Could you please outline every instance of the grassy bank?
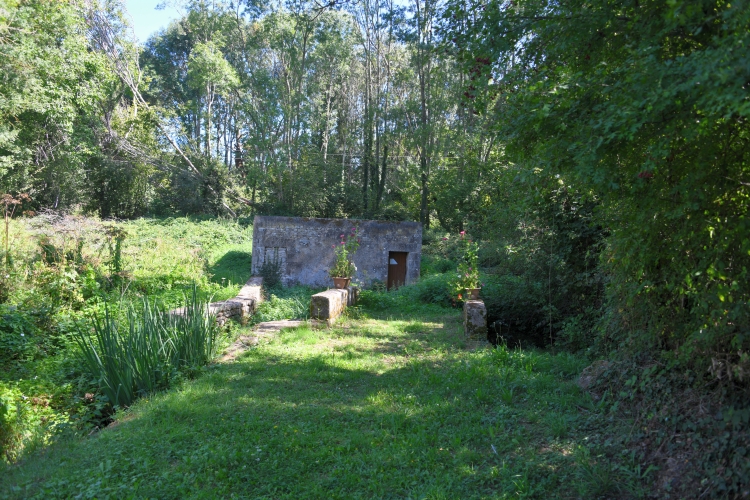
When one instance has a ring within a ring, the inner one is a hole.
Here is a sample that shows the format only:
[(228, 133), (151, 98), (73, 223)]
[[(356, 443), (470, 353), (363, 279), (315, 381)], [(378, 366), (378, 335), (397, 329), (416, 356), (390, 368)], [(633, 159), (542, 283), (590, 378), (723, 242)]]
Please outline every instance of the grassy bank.
[(234, 363), (213, 365), (202, 377), (138, 402), (110, 427), (90, 437), (66, 440), (1, 471), (0, 495), (12, 498), (119, 497), (198, 498), (237, 497), (272, 498), (552, 498), (641, 497), (644, 473), (608, 442), (607, 403), (597, 404), (573, 382), (588, 361), (568, 353), (514, 350), (505, 348), (468, 351), (462, 339), (459, 311), (424, 305), (402, 314), (397, 310), (365, 309), (331, 329), (315, 330), (305, 327), (286, 331), (246, 352)]

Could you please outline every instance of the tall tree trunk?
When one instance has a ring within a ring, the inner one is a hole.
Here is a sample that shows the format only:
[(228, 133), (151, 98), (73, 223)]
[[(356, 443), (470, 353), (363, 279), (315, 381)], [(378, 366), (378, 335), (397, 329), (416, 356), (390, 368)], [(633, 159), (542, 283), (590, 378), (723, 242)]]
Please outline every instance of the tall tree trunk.
[(372, 142), (372, 129), (369, 117), (370, 115), (369, 90), (366, 90), (365, 106), (364, 129), (363, 131), (364, 135), (362, 159), (363, 183), (362, 187), (363, 203), (363, 213), (367, 215), (369, 208), (368, 200), (369, 196), (369, 181), (370, 165)]
[(387, 168), (388, 145), (384, 140), (383, 148), (382, 163), (380, 175), (377, 192), (376, 203), (376, 210), (379, 210), (384, 190), (386, 178)]
[(420, 160), (421, 193), (420, 214), (420, 221), (425, 229), (430, 227), (429, 210), (429, 156), (431, 152), (431, 140), (428, 104), (429, 64), (426, 60), (426, 49), (429, 39), (428, 15), (430, 15), (430, 0), (425, 0), (424, 6), (421, 10), (420, 0), (415, 0), (416, 7), (418, 37), (417, 58), (420, 93), (420, 140), (421, 144), (419, 148)]
[(205, 150), (204, 152), (206, 157), (210, 157), (210, 153), (211, 123), (211, 115), (212, 111), (213, 97), (209, 86), (207, 89), (206, 101), (207, 100), (206, 122), (205, 131), (206, 132), (205, 139)]

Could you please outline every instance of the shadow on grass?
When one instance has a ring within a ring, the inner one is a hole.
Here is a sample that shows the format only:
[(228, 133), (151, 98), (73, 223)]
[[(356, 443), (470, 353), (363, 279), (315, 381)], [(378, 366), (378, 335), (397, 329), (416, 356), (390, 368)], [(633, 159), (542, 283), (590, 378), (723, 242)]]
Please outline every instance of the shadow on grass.
[(232, 250), (227, 252), (212, 265), (207, 268), (207, 272), (211, 275), (211, 281), (215, 283), (223, 284), (222, 280), (242, 285), (251, 277), (251, 266), (252, 256), (251, 252)]
[[(547, 406), (562, 394), (583, 398), (571, 380), (549, 382), (545, 392), (530, 390), (540, 375), (526, 357), (514, 354), (468, 353), (452, 348), (438, 357), (405, 357), (399, 366), (374, 368), (381, 358), (374, 352), (370, 360), (353, 360), (336, 351), (305, 355), (281, 344), (249, 350), (236, 363), (215, 366), (199, 379), (136, 405), (122, 423), (94, 438), (51, 448), (48, 457), (32, 457), (22, 469), (14, 468), (7, 480), (19, 488), (8, 493), (18, 497), (120, 496), (184, 498), (241, 497), (266, 498), (384, 498), (575, 497), (574, 483), (578, 463), (574, 451), (583, 435), (576, 432), (579, 414)], [(557, 412), (572, 422), (568, 438), (549, 441), (545, 421), (536, 419), (540, 407), (547, 413)], [(506, 401), (496, 395), (512, 383), (517, 397)], [(535, 365), (555, 370), (555, 358)], [(500, 376), (501, 370), (513, 370), (513, 378)], [(446, 349), (451, 345), (446, 337), (441, 341)], [(405, 335), (403, 342), (415, 340)]]

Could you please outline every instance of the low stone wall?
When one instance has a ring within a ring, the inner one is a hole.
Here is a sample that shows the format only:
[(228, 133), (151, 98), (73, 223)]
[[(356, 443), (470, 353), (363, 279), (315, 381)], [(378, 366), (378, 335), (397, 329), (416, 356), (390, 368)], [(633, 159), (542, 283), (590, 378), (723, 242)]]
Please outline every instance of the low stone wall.
[(487, 342), (487, 314), (484, 302), (480, 300), (469, 300), (464, 303), (463, 310), (464, 328), (467, 339), (475, 342), (482, 341)]
[(350, 287), (343, 289), (330, 289), (312, 296), (311, 300), (310, 313), (311, 319), (316, 320), (325, 320), (330, 324), (342, 314), (346, 307), (356, 305), (360, 290), (356, 287)]
[[(240, 321), (254, 313), (259, 303), (262, 302), (262, 290), (263, 278), (259, 277), (251, 277), (246, 283), (235, 298), (224, 301), (215, 302), (208, 304), (208, 313), (216, 316), (216, 322), (219, 326), (223, 326), (229, 319), (234, 319)], [(179, 308), (171, 311), (171, 314), (182, 314), (185, 308)]]

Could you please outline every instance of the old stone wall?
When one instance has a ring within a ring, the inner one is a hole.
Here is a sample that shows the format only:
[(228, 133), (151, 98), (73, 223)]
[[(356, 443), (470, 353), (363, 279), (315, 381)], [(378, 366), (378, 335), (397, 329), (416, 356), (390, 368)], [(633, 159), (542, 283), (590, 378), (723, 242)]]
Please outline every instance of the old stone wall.
[[(242, 321), (243, 319), (252, 315), (262, 300), (262, 290), (263, 279), (259, 277), (251, 277), (242, 288), (235, 298), (224, 301), (209, 303), (207, 307), (209, 313), (215, 316), (217, 325), (221, 326), (231, 319), (238, 321)], [(184, 312), (184, 308), (178, 308), (169, 312), (172, 314), (182, 315)]]
[(419, 222), (394, 222), (365, 220), (262, 216), (256, 216), (254, 220), (252, 267), (255, 275), (263, 263), (275, 259), (281, 263), (282, 281), (285, 285), (302, 284), (313, 286), (331, 286), (332, 282), (328, 274), (335, 257), (333, 246), (339, 243), (341, 234), (348, 234), (355, 225), (359, 228), (360, 246), (353, 259), (358, 270), (353, 280), (368, 287), (376, 280), (385, 283), (388, 276), (389, 252), (407, 252), (405, 283), (418, 281), (421, 255), (422, 228)]

